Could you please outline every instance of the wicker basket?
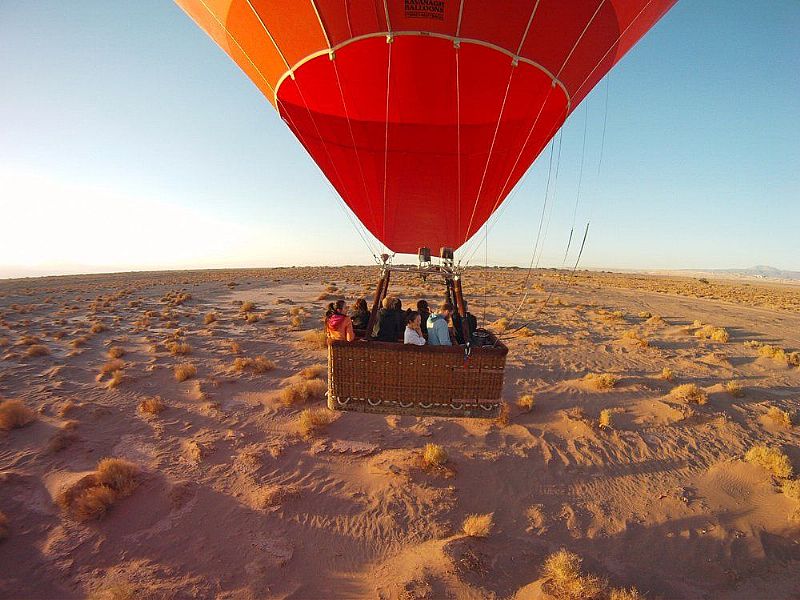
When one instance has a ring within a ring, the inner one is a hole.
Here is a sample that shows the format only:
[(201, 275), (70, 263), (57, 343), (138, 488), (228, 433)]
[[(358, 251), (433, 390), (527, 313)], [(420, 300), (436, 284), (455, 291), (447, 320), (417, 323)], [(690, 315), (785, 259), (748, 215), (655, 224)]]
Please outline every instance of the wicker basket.
[(473, 348), (469, 356), (465, 356), (464, 347), (420, 346), (361, 340), (355, 342), (329, 341), (328, 356), (329, 385), (328, 404), (331, 409), (390, 414), (428, 416), (495, 417), (499, 411), (507, 349), (502, 343), (493, 339), (494, 346)]

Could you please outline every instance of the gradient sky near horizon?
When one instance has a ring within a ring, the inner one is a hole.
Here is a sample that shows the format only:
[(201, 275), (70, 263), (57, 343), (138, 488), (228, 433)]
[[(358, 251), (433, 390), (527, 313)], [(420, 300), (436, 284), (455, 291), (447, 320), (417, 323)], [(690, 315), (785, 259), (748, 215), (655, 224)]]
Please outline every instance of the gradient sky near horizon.
[[(372, 257), (346, 217), (329, 184), (263, 96), (230, 59), (172, 2), (161, 0), (130, 2), (5, 0), (0, 9), (0, 277), (135, 270), (324, 264), (371, 264)], [(546, 212), (537, 262), (542, 266), (562, 266), (573, 217), (577, 231), (592, 221), (581, 267), (628, 269), (741, 268), (759, 264), (800, 271), (800, 1), (681, 0), (572, 114), (562, 131), (558, 180)], [(514, 192), (472, 262), (528, 265), (542, 212), (549, 153), (546, 149)], [(578, 181), (582, 155), (585, 162), (578, 203)], [(573, 261), (578, 244), (572, 244), (567, 264)]]

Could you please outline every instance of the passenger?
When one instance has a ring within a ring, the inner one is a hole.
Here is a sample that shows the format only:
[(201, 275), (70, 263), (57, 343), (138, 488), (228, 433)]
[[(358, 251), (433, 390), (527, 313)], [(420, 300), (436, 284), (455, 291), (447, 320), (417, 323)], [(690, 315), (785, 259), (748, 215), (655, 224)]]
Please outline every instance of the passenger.
[(340, 300), (328, 304), (325, 316), (325, 330), (327, 337), (333, 340), (344, 340), (351, 342), (355, 340), (355, 336), (352, 319), (347, 314), (347, 309), (345, 301), (340, 299)]
[[(467, 301), (463, 299), (463, 307), (465, 311), (465, 317), (464, 317), (467, 327), (468, 340), (472, 343), (472, 337), (477, 328), (477, 319), (473, 314), (468, 311)], [(464, 344), (463, 333), (461, 328), (454, 327), (454, 331), (456, 339), (459, 344)]]
[(360, 298), (355, 302), (352, 320), (354, 329), (359, 330), (366, 330), (369, 321), (370, 313), (368, 309), (366, 300), (364, 298)]
[(411, 344), (421, 346), (426, 345), (426, 340), (422, 334), (421, 327), (421, 315), (416, 311), (409, 311), (407, 314), (407, 322), (404, 334), (404, 344)]
[(445, 301), (440, 306), (437, 312), (432, 312), (427, 322), (428, 340), (428, 344), (434, 346), (451, 346), (452, 342), (449, 335), (448, 323), (453, 311), (453, 305), (449, 302)]
[(427, 322), (430, 315), (430, 310), (427, 301), (423, 299), (417, 302), (417, 311), (419, 312), (421, 319), (421, 330), (423, 335), (427, 338)]
[(390, 342), (398, 342), (403, 338), (405, 323), (404, 314), (400, 309), (400, 300), (392, 296), (387, 296), (382, 303), (383, 308), (379, 311), (376, 340)]

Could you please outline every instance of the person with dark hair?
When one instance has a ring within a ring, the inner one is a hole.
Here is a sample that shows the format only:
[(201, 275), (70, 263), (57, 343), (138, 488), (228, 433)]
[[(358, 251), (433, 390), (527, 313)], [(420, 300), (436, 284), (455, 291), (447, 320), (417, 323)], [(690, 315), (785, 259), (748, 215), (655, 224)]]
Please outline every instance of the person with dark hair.
[[(468, 312), (467, 301), (463, 299), (463, 307), (466, 315), (463, 318), (467, 326), (468, 341), (472, 342), (472, 337), (477, 328), (477, 319), (472, 313)], [(464, 338), (462, 329), (454, 326), (454, 332), (457, 342), (462, 345), (466, 343)]]
[(426, 344), (426, 340), (422, 334), (421, 327), (421, 316), (419, 312), (411, 310), (408, 310), (406, 318), (406, 325), (404, 335), (404, 344), (410, 344), (422, 346)]
[(430, 315), (430, 309), (427, 301), (423, 299), (417, 302), (417, 311), (420, 315), (421, 319), (421, 329), (423, 336), (427, 337), (427, 322)]
[(436, 312), (431, 313), (427, 323), (428, 337), (428, 344), (434, 346), (451, 346), (452, 342), (449, 335), (448, 321), (453, 313), (453, 306), (450, 302), (446, 301), (441, 304)]
[(401, 304), (398, 298), (391, 296), (387, 296), (383, 300), (381, 309), (378, 314), (377, 334), (376, 339), (380, 341), (389, 342), (399, 342), (403, 337), (405, 325), (405, 315), (400, 308)]
[(364, 298), (360, 298), (355, 302), (352, 320), (354, 329), (359, 330), (366, 330), (370, 315), (366, 301)]
[(351, 342), (355, 340), (355, 336), (352, 319), (347, 314), (347, 307), (345, 301), (341, 299), (334, 302), (329, 303), (325, 315), (325, 331), (328, 338), (334, 340), (344, 340)]

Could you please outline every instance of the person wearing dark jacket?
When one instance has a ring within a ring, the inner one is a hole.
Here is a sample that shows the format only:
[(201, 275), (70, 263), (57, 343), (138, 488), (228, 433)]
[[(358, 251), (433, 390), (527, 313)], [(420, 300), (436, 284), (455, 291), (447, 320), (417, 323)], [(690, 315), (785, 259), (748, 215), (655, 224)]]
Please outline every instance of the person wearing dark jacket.
[[(477, 328), (477, 319), (472, 313), (468, 312), (467, 301), (463, 299), (463, 307), (466, 313), (464, 319), (467, 326), (467, 332), (469, 341), (472, 342), (472, 336)], [(460, 327), (454, 327), (454, 333), (459, 344), (465, 344), (463, 333)]]
[(420, 315), (421, 319), (421, 329), (423, 336), (427, 337), (427, 322), (430, 315), (430, 310), (427, 301), (423, 299), (417, 302), (417, 311)]
[(397, 342), (403, 339), (405, 327), (405, 315), (400, 308), (400, 302), (397, 297), (387, 296), (382, 303), (382, 308), (378, 314), (378, 322), (376, 339), (380, 341), (391, 342)]
[(352, 315), (353, 327), (357, 330), (366, 330), (370, 315), (365, 298), (360, 298), (355, 303)]

